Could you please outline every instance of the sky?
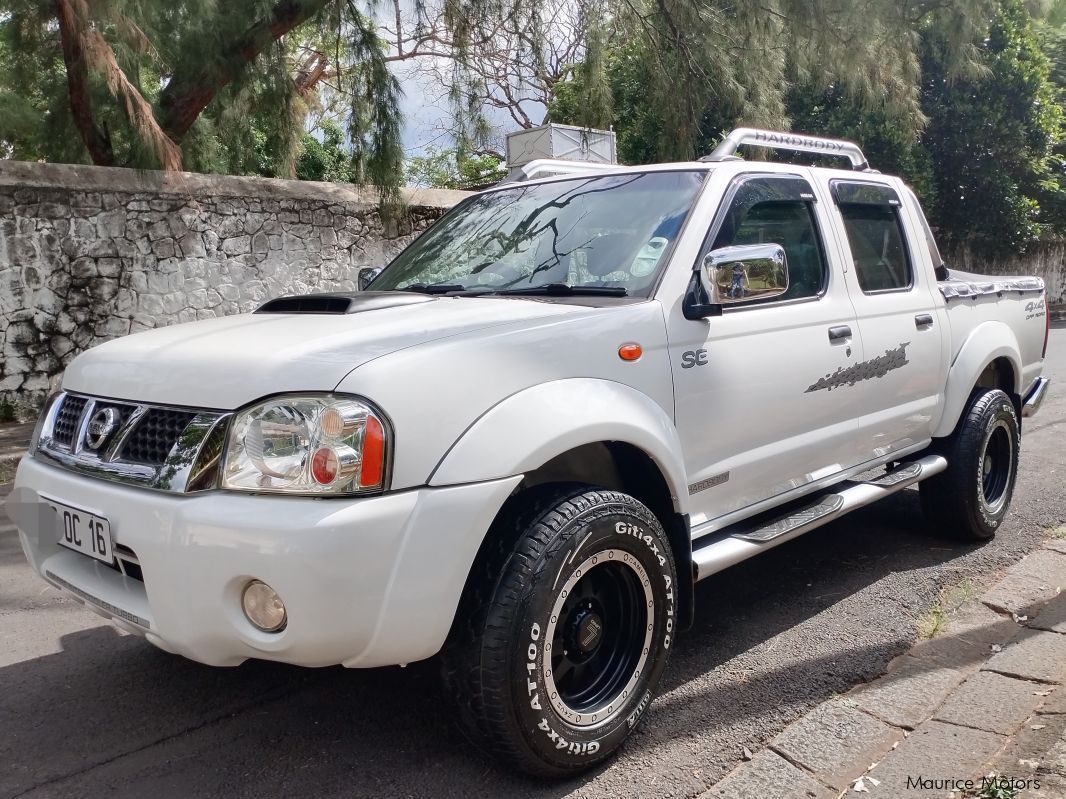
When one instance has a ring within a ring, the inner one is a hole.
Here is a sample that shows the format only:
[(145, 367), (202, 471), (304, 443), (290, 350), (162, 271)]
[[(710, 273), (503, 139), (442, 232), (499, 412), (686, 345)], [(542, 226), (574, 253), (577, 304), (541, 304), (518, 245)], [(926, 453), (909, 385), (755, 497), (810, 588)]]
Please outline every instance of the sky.
[[(452, 114), (448, 88), (413, 61), (398, 61), (390, 64), (405, 92), (401, 106), (404, 118), (403, 144), (407, 158), (424, 154), (428, 146), (446, 150), (455, 144), (449, 130)], [(486, 107), (483, 112), (497, 134), (501, 152), (505, 134), (520, 129), (505, 110)], [(434, 62), (426, 58), (420, 60), (422, 66), (437, 67), (442, 74), (447, 74), (451, 65), (442, 58)], [(391, 24), (392, 10), (383, 3), (377, 7), (377, 18), (384, 24)], [(527, 102), (524, 107), (535, 118), (543, 118), (543, 104)], [(413, 12), (414, 0), (401, 0), (401, 10), (405, 15)]]
[[(405, 92), (401, 106), (404, 118), (403, 144), (407, 158), (424, 154), (429, 146), (447, 150), (454, 142), (449, 130), (452, 111), (446, 88), (441, 86), (434, 78), (420, 74), (409, 62), (393, 62), (392, 67)], [(483, 112), (498, 135), (500, 151), (504, 148), (504, 135), (520, 129), (506, 111), (485, 106)], [(536, 103), (527, 103), (524, 107), (535, 119), (543, 116), (543, 105)], [(533, 113), (533, 108), (539, 112), (540, 117)]]
[(404, 90), (404, 95), (401, 107), (404, 119), (403, 142), (406, 156), (411, 157), (424, 154), (427, 146), (434, 146), (441, 150), (453, 145), (452, 137), (446, 130), (451, 115), (447, 96), (441, 96), (446, 90), (427, 77), (416, 74), (411, 65), (405, 62), (393, 62), (392, 71), (397, 75)]

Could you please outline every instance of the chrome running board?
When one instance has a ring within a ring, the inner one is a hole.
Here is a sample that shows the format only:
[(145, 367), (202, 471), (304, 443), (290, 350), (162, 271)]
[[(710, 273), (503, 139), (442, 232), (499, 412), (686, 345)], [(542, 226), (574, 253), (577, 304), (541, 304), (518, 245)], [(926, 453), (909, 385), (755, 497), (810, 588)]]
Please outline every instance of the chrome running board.
[(698, 581), (847, 514), (851, 511), (870, 504), (945, 470), (948, 464), (946, 459), (939, 455), (928, 455), (917, 461), (906, 463), (874, 480), (859, 482), (846, 481), (837, 485), (835, 490), (820, 496), (806, 506), (761, 525), (729, 533), (729, 528), (723, 531), (727, 535), (693, 551), (694, 579)]
[(861, 481), (862, 483), (884, 487), (893, 487), (902, 482), (905, 486), (911, 484), (921, 477), (923, 473), (923, 467), (921, 463), (917, 462), (907, 464), (903, 465), (875, 479), (867, 481)]
[(823, 518), (837, 515), (844, 505), (846, 499), (838, 494), (827, 494), (815, 503), (758, 528), (746, 533), (735, 533), (734, 537), (750, 541), (766, 542), (802, 528), (810, 529)]

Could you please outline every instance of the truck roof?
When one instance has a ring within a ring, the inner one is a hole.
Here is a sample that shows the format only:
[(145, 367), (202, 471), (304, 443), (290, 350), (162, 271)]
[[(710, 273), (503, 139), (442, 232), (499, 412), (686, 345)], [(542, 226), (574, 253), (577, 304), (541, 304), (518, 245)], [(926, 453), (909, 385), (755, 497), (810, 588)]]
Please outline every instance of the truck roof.
[[(725, 162), (744, 162), (735, 152), (741, 146), (750, 146), (781, 150), (845, 157), (851, 162), (851, 170), (820, 167), (805, 167), (826, 172), (845, 174), (851, 173), (881, 174), (871, 169), (858, 144), (849, 141), (784, 132), (750, 128), (739, 128), (732, 131), (712, 153), (697, 160), (628, 166), (624, 165), (550, 159), (539, 159), (517, 168), (517, 175), (504, 181), (499, 185), (508, 185), (518, 182), (539, 182), (577, 175), (600, 174), (623, 174), (639, 172), (686, 170), (709, 170)], [(794, 169), (797, 165), (772, 161), (759, 161), (760, 167), (775, 166)]]

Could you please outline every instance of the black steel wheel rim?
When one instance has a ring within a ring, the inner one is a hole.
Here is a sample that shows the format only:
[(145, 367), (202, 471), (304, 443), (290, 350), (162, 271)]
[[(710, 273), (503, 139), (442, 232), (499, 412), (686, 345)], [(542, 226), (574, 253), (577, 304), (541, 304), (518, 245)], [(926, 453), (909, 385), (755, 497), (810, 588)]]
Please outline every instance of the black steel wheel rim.
[(644, 653), (648, 613), (645, 595), (636, 572), (622, 562), (603, 562), (583, 575), (564, 602), (552, 640), (551, 668), (559, 699), (569, 708), (579, 714), (588, 713), (618, 697), (630, 680)]
[(981, 463), (981, 483), (983, 498), (989, 507), (994, 509), (1003, 504), (1014, 466), (1011, 438), (1006, 425), (1001, 422), (993, 429), (986, 442)]

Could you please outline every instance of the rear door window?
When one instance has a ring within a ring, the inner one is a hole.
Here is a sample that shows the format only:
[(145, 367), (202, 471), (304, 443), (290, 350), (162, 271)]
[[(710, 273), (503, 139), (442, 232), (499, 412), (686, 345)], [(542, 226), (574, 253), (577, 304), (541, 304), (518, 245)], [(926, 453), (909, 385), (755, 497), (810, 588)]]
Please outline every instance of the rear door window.
[(913, 284), (913, 272), (900, 215), (901, 203), (895, 191), (888, 186), (847, 181), (833, 181), (831, 186), (836, 203), (843, 220), (859, 286), (864, 293), (908, 290)]

